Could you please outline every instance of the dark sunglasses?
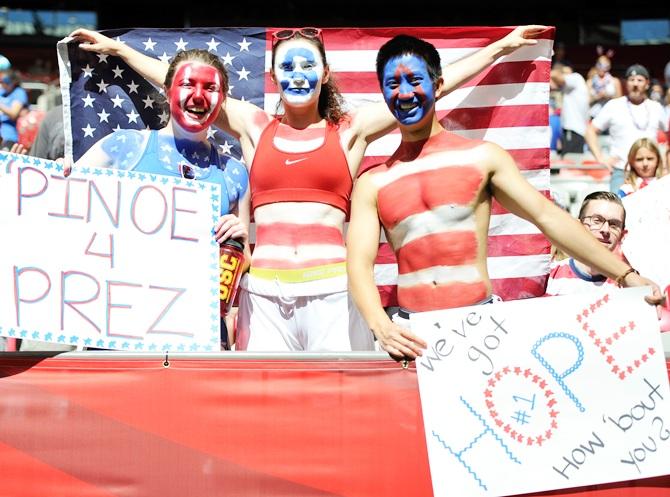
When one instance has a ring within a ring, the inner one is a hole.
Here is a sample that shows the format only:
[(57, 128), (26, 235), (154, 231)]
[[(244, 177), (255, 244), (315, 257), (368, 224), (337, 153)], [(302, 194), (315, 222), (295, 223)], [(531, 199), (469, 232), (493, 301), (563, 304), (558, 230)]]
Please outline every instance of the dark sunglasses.
[(279, 41), (283, 41), (291, 39), (298, 34), (305, 38), (319, 40), (323, 44), (322, 30), (314, 27), (305, 27), (301, 28), (291, 28), (281, 29), (272, 33), (273, 40), (272, 45), (273, 48)]

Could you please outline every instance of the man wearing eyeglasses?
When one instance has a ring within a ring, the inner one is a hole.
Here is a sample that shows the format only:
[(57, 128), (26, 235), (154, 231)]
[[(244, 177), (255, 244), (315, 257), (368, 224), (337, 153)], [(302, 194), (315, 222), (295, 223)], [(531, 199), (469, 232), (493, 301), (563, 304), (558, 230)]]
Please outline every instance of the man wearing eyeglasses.
[[(603, 245), (612, 252), (618, 252), (620, 242), (625, 232), (625, 210), (621, 200), (616, 194), (604, 191), (597, 191), (586, 196), (582, 204), (579, 214), (579, 219), (587, 230)], [(559, 251), (552, 264), (545, 294), (547, 296), (567, 295), (619, 288), (615, 282), (588, 265), (566, 256)]]

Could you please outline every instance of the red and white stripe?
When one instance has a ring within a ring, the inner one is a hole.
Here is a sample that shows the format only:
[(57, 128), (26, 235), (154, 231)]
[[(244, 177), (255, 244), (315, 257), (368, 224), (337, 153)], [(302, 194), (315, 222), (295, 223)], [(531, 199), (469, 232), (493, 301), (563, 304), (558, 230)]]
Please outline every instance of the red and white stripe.
[[(446, 128), (466, 137), (494, 142), (511, 152), (524, 176), (539, 190), (547, 196), (549, 191), (549, 154), (550, 132), (548, 125), (549, 77), (554, 33), (552, 29), (537, 45), (522, 48), (500, 59), (488, 69), (442, 99), (437, 103), (438, 115)], [(397, 34), (408, 33), (431, 42), (438, 48), (443, 64), (455, 61), (501, 38), (514, 28), (491, 28), (487, 27), (413, 28), (324, 28), (324, 38), (329, 64), (349, 108), (353, 109), (363, 104), (382, 101), (375, 71), (375, 62), (378, 49), (386, 41)], [(550, 244), (534, 225), (506, 212), (499, 204), (494, 203), (489, 233), (488, 270), (496, 293), (506, 300), (542, 295), (549, 268)], [(376, 280), (385, 305), (393, 305), (398, 272), (393, 254), (382, 238), (375, 268)], [(395, 150), (400, 141), (400, 134), (396, 131), (374, 142), (368, 147), (362, 168), (382, 161)], [(267, 73), (271, 61), (270, 44), (268, 40), (266, 55), (266, 89), (265, 110), (274, 112), (279, 96)]]

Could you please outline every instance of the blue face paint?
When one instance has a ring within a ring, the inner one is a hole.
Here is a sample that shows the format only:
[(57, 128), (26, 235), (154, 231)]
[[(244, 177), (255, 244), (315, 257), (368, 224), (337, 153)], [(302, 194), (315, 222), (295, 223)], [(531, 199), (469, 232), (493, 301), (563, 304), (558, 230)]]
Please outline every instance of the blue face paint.
[[(275, 77), (286, 102), (296, 104), (304, 103), (311, 100), (315, 96), (323, 77), (324, 70), (320, 55), (310, 43), (297, 40), (291, 44), (285, 43), (279, 46), (276, 54), (274, 67)], [(282, 50), (286, 44), (288, 49)]]
[(414, 55), (403, 55), (388, 60), (384, 67), (382, 83), (382, 92), (385, 100), (390, 110), (399, 123), (406, 126), (416, 124), (432, 114), (436, 100), (435, 89), (426, 64), (423, 59)]

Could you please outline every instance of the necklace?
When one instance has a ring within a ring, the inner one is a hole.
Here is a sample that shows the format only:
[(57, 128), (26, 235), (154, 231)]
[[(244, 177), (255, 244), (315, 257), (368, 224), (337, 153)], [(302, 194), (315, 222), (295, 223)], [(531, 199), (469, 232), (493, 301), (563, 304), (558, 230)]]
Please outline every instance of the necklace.
[(628, 107), (629, 114), (633, 123), (638, 130), (644, 131), (648, 128), (650, 120), (650, 114), (646, 104), (646, 99), (640, 104), (635, 107), (639, 108), (642, 107), (644, 110), (645, 119), (643, 127), (638, 123), (633, 112), (633, 109), (630, 100), (626, 99), (627, 109)]

